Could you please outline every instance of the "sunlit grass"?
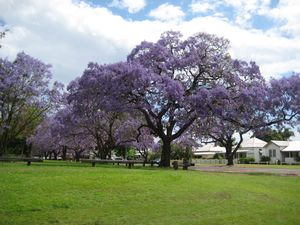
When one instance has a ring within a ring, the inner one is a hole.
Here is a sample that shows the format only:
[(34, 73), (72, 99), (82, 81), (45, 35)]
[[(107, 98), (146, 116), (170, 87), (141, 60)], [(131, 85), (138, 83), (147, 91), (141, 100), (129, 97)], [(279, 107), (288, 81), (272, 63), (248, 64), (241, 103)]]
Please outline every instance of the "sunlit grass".
[(300, 223), (299, 214), (300, 204), (299, 200), (300, 181), (299, 177), (264, 176), (234, 174), (212, 173), (166, 169), (137, 167), (130, 169), (123, 166), (99, 165), (92, 167), (88, 164), (57, 162), (48, 162), (42, 163), (36, 163), (29, 167), (24, 163), (0, 163), (0, 224), (6, 225), (15, 224), (115, 224), (160, 224), (164, 225), (170, 224), (232, 225), (236, 224), (243, 225), (258, 224), (271, 225), (282, 224), (287, 225)]

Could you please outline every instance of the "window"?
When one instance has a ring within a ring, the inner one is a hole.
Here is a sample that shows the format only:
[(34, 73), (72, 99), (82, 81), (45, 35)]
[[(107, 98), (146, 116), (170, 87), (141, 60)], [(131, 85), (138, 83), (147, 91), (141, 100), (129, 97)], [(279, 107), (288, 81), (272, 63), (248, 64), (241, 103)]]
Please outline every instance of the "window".
[(270, 149), (269, 152), (269, 157), (276, 157), (276, 149)]

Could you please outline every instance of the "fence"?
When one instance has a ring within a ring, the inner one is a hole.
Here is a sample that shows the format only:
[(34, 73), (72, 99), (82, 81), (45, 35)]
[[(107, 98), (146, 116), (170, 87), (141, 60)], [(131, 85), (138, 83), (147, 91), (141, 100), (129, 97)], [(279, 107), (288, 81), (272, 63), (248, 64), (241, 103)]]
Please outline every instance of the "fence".
[[(192, 163), (199, 164), (227, 164), (227, 160), (225, 159), (192, 159)], [(236, 159), (234, 159), (234, 164), (238, 164), (238, 160)]]

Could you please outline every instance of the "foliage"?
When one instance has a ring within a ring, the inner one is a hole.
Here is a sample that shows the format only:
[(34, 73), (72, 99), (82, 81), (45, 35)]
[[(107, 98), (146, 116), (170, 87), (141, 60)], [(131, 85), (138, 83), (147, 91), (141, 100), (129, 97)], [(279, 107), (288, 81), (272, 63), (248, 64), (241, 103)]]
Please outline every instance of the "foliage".
[(134, 159), (136, 152), (134, 149), (130, 148), (128, 151), (127, 155), (127, 159)]
[(223, 159), (223, 156), (221, 154), (215, 153), (213, 157), (213, 159)]
[[(68, 102), (61, 114), (67, 114), (66, 119), (60, 120), (65, 134), (71, 129), (74, 140), (79, 137), (93, 143), (94, 154), (101, 158), (109, 158), (112, 150), (121, 145), (125, 145), (137, 149), (147, 161), (149, 149), (154, 148), (153, 135), (161, 140), (161, 166), (169, 167), (171, 158), (188, 157), (180, 155), (186, 153), (186, 147), (197, 143), (196, 139), (209, 139), (217, 142), (226, 148), (226, 156), (229, 165), (233, 164), (233, 157), (243, 140), (242, 136), (249, 131), (267, 127), (275, 124), (279, 126), (294, 119), (299, 119), (299, 90), (300, 80), (299, 75), (295, 74), (291, 77), (278, 80), (272, 79), (270, 83), (266, 82), (261, 74), (258, 66), (254, 63), (231, 58), (228, 51), (229, 43), (226, 39), (204, 33), (199, 33), (185, 39), (180, 32), (169, 31), (162, 34), (159, 40), (155, 42), (142, 42), (133, 49), (127, 58), (126, 62), (104, 65), (89, 63), (88, 67), (80, 77), (70, 83), (68, 87), (69, 94), (67, 98)], [(240, 139), (234, 147), (234, 133), (239, 133)], [(181, 143), (185, 146), (180, 150), (176, 147), (172, 150), (172, 145)], [(70, 125), (65, 125), (68, 120)]]
[(14, 61), (10, 61), (6, 59), (0, 59), (0, 155), (5, 153), (9, 144), (16, 138), (26, 138), (32, 134), (35, 128), (46, 114), (48, 112), (55, 107), (60, 104), (60, 100), (62, 84), (55, 82), (50, 90), (49, 83), (51, 78), (50, 67), (39, 60), (35, 59), (24, 53), (19, 53)]
[[(92, 90), (99, 96), (98, 103), (104, 105), (108, 110), (123, 111), (133, 111), (144, 116), (144, 121), (141, 126), (150, 129), (151, 133), (162, 140), (162, 166), (170, 166), (171, 143), (185, 133), (199, 116), (207, 116), (210, 112), (214, 113), (216, 106), (220, 107), (221, 102), (214, 101), (221, 99), (226, 88), (222, 83), (226, 80), (238, 84), (238, 75), (251, 73), (257, 75), (257, 67), (253, 62), (248, 69), (248, 64), (231, 59), (228, 53), (228, 40), (204, 33), (200, 33), (183, 40), (181, 33), (169, 31), (162, 34), (160, 39), (156, 43), (143, 42), (131, 51), (126, 63), (120, 63), (109, 65), (99, 65), (91, 62), (78, 83), (80, 92), (71, 93), (74, 99), (80, 96), (87, 96), (88, 90)], [(236, 66), (240, 70), (233, 71)]]
[(262, 156), (261, 158), (261, 162), (270, 162), (270, 160), (271, 160), (269, 156)]
[(255, 162), (255, 159), (250, 157), (246, 157), (244, 158), (240, 158), (239, 161), (240, 164), (249, 164)]
[(294, 132), (289, 129), (291, 128), (282, 128), (278, 130), (274, 129), (269, 129), (257, 131), (255, 134), (256, 137), (267, 142), (269, 142), (272, 140), (288, 141), (290, 138), (290, 137), (294, 136)]

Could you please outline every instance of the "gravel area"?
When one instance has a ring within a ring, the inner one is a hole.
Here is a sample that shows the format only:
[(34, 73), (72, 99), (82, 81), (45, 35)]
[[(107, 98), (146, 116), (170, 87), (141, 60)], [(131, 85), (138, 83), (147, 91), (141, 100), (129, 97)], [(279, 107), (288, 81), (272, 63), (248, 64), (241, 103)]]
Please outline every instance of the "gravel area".
[(299, 176), (300, 178), (300, 169), (293, 169), (273, 168), (249, 168), (245, 167), (225, 166), (192, 166), (194, 167), (189, 167), (189, 169), (194, 170), (202, 171), (207, 172), (216, 172), (235, 173), (258, 173), (273, 174), (287, 176)]

